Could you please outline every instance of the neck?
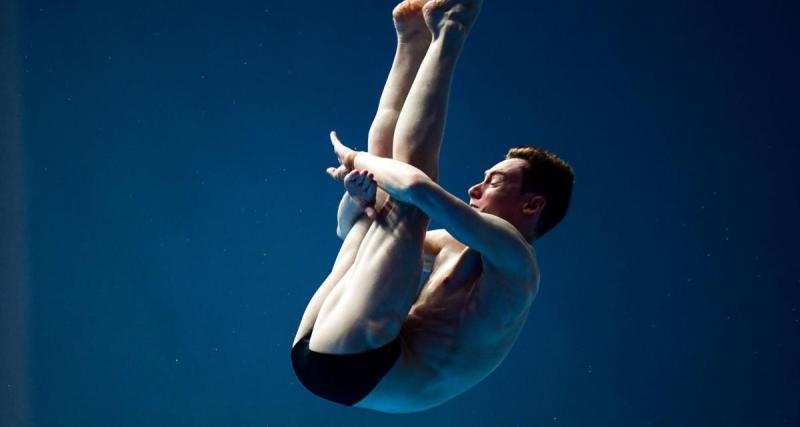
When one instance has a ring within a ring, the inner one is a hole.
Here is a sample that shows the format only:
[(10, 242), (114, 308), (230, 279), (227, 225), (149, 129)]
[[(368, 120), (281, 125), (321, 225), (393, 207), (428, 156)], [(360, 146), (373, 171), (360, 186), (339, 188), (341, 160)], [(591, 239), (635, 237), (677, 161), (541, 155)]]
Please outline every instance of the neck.
[(535, 233), (533, 230), (536, 228), (527, 224), (523, 224), (525, 225), (519, 226), (515, 225), (515, 227), (518, 231), (528, 243), (532, 245), (536, 239)]
[(536, 238), (534, 234), (532, 233), (528, 233), (530, 234), (523, 234), (523, 236), (528, 243), (532, 246), (536, 240)]

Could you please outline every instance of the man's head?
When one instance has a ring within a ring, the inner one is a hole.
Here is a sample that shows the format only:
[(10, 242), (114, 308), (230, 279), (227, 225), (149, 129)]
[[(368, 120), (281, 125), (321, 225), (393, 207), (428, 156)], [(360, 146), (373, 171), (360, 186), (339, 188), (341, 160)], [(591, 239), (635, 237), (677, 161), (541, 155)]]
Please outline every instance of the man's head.
[(469, 189), (470, 205), (483, 212), (492, 214), (505, 219), (518, 228), (528, 240), (538, 239), (557, 224), (565, 216), (570, 200), (574, 179), (574, 172), (568, 164), (551, 153), (537, 147), (516, 147), (509, 150), (506, 159), (487, 170), (483, 181)]

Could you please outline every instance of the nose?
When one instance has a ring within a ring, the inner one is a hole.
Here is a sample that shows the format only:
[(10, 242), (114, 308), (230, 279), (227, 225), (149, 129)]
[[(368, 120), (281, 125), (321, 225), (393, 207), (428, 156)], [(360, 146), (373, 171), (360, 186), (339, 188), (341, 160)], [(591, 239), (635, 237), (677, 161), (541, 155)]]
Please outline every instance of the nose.
[(475, 199), (479, 199), (481, 195), (481, 189), (482, 185), (480, 183), (474, 185), (468, 190), (468, 194), (471, 198)]

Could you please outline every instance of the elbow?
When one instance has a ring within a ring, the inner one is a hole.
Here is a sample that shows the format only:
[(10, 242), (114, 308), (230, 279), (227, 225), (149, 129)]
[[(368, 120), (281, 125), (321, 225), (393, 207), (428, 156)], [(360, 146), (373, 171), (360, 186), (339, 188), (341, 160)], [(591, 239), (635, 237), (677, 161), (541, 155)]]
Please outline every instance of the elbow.
[(415, 171), (408, 174), (405, 178), (404, 186), (408, 195), (408, 202), (418, 206), (424, 203), (426, 195), (429, 194), (430, 183), (432, 182), (430, 178), (420, 171)]
[(425, 189), (429, 188), (431, 181), (424, 172), (409, 164), (398, 162), (392, 162), (394, 167), (391, 172), (386, 174), (385, 179), (382, 184), (379, 179), (378, 184), (389, 196), (398, 201), (412, 204), (416, 204), (418, 197), (423, 196), (424, 198)]

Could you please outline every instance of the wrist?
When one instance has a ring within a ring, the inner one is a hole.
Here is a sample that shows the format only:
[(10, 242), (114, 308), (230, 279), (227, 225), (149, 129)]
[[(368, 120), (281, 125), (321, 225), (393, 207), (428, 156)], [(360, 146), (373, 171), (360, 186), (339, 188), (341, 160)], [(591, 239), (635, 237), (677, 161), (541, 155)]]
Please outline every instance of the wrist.
[(350, 170), (354, 170), (355, 168), (355, 159), (359, 152), (355, 151), (351, 151), (347, 156), (345, 160), (345, 165), (346, 169)]

